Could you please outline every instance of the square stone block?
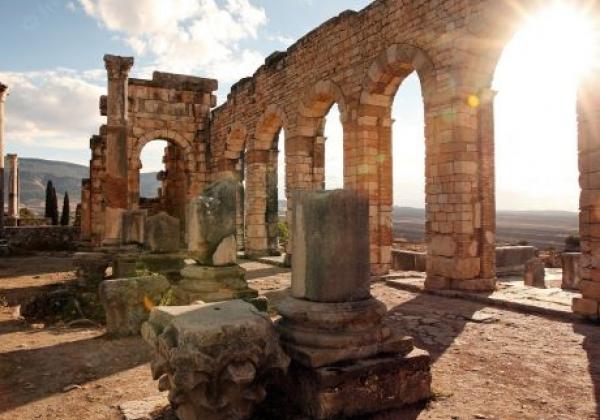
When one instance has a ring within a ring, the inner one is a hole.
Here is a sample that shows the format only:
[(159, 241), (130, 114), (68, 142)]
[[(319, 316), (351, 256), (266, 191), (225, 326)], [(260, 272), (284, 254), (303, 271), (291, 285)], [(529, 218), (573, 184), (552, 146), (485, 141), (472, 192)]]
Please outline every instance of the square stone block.
[(305, 415), (314, 419), (345, 418), (359, 416), (396, 408), (426, 400), (431, 397), (431, 386), (430, 357), (427, 352), (416, 349), (406, 356), (383, 356), (359, 360), (354, 362), (312, 369), (292, 362), (288, 376), (290, 382), (286, 384), (287, 394), (292, 403)]

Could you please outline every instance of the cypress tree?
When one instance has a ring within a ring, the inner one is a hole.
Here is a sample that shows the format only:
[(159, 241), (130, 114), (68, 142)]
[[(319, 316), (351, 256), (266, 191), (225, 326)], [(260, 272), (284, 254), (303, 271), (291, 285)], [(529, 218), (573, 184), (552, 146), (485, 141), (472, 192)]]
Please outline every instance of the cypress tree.
[(53, 185), (52, 181), (49, 180), (47, 184), (46, 191), (45, 213), (45, 217), (51, 219), (53, 225), (58, 225), (58, 206), (57, 202), (56, 191)]
[(68, 192), (65, 192), (63, 203), (63, 207), (62, 212), (60, 224), (63, 226), (67, 226), (69, 225), (70, 215), (70, 206)]

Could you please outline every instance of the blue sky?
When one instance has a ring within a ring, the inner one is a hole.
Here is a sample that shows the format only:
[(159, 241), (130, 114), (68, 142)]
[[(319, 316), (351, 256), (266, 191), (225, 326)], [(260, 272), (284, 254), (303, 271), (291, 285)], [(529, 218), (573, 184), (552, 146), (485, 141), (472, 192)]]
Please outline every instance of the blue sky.
[[(7, 153), (87, 164), (89, 159), (88, 140), (104, 121), (98, 114), (98, 97), (105, 93), (106, 75), (102, 59), (105, 53), (136, 56), (132, 77), (149, 77), (153, 70), (183, 73), (220, 79), (219, 99), (223, 100), (232, 83), (253, 73), (269, 54), (276, 50), (285, 50), (292, 42), (330, 18), (347, 9), (358, 10), (369, 4), (369, 0), (1, 0), (0, 50), (4, 59), (0, 63), (0, 80), (10, 86), (11, 94), (7, 102), (6, 143)], [(590, 64), (584, 58), (591, 55), (586, 20), (572, 10), (557, 8), (539, 16), (533, 16), (507, 47), (497, 70), (494, 86), (498, 93), (496, 103), (497, 187), (498, 209), (577, 209), (578, 196), (575, 103), (576, 80), (581, 70)], [(394, 204), (419, 207), (424, 206), (424, 161), (423, 112), (418, 79), (412, 74), (401, 86), (394, 103)], [(341, 187), (342, 177), (341, 128), (335, 106), (326, 124), (326, 175), (328, 187)], [(160, 169), (160, 144), (151, 143), (143, 152), (144, 171)], [(561, 60), (556, 60), (556, 49), (561, 51)]]

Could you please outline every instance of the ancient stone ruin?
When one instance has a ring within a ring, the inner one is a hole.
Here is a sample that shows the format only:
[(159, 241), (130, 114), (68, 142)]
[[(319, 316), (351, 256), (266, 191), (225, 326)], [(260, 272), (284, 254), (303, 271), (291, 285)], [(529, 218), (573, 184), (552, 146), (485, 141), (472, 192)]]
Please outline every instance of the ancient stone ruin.
[[(5, 209), (4, 177), (8, 179), (8, 213), (0, 212), (0, 255), (8, 245), (40, 239), (47, 244), (67, 242), (79, 251), (68, 255), (73, 282), (18, 307), (22, 316), (64, 303), (82, 321), (89, 321), (118, 347), (142, 338), (152, 348), (151, 376), (168, 395), (169, 406), (181, 420), (246, 419), (267, 409), (318, 419), (356, 417), (425, 404), (433, 396), (431, 367), (451, 345), (467, 347), (493, 340), (495, 334), (523, 319), (501, 320), (501, 312), (483, 313), (489, 301), (500, 307), (500, 276), (519, 276), (519, 282), (536, 289), (548, 288), (547, 265), (533, 246), (497, 246), (494, 150), (494, 96), (492, 78), (502, 50), (523, 18), (506, 0), (451, 0), (421, 1), (377, 0), (360, 12), (348, 11), (324, 23), (285, 50), (272, 53), (253, 75), (235, 83), (223, 103), (217, 107), (218, 80), (156, 71), (150, 79), (130, 78), (134, 58), (106, 54), (107, 94), (99, 99), (99, 112), (107, 120), (91, 138), (89, 177), (83, 180), (76, 227), (68, 230), (28, 230), (19, 225), (19, 179), (17, 155), (8, 155), (6, 173), (4, 158), (4, 105), (8, 89), (0, 83), (0, 208)], [(600, 109), (600, 77), (597, 72), (584, 77), (578, 100), (581, 252), (560, 253), (562, 276), (560, 293), (571, 293), (560, 316), (580, 319), (600, 321)], [(392, 101), (399, 87), (413, 71), (419, 75), (425, 112), (426, 172), (426, 242), (420, 251), (392, 249)], [(343, 129), (344, 189), (324, 191), (324, 119), (334, 104), (339, 107)], [(254, 279), (246, 267), (278, 255), (278, 135), (285, 131), (286, 224), (291, 228), (281, 266), (255, 269)], [(157, 199), (140, 197), (141, 149), (154, 140), (167, 140)], [(555, 340), (576, 340), (593, 364), (594, 352), (588, 326), (575, 325), (569, 333), (562, 328)], [(423, 274), (407, 289), (414, 295), (392, 296), (387, 288), (399, 270)], [(98, 381), (149, 362), (141, 357), (107, 370)], [(443, 310), (454, 297), (465, 301), (452, 315)], [(496, 361), (490, 369), (509, 377), (515, 372)], [(25, 365), (34, 353), (53, 356), (40, 345), (23, 357)], [(534, 313), (552, 318), (560, 310), (538, 307)], [(487, 361), (469, 348), (468, 364)], [(521, 1), (522, 10), (535, 11), (540, 2)], [(477, 329), (479, 336), (460, 343), (457, 337)], [(65, 393), (84, 388), (75, 383), (55, 388)], [(89, 364), (86, 352), (77, 361), (85, 374)], [(44, 398), (42, 391), (26, 397), (35, 402)], [(422, 301), (439, 297), (436, 306), (428, 307)], [(519, 300), (509, 310), (527, 305)], [(86, 349), (97, 346), (100, 334)], [(443, 406), (445, 395), (435, 401)]]
[[(388, 273), (391, 263), (391, 106), (394, 93), (407, 75), (416, 70), (420, 78), (425, 109), (427, 169), (427, 288), (437, 289), (493, 290), (495, 283), (495, 226), (493, 100), (491, 81), (500, 54), (521, 21), (507, 2), (479, 1), (469, 5), (468, 15), (461, 3), (420, 5), (378, 1), (360, 12), (347, 11), (308, 34), (284, 52), (273, 53), (253, 75), (236, 83), (224, 104), (215, 109), (216, 80), (155, 72), (152, 81), (128, 78), (134, 59), (126, 57), (105, 56), (109, 82), (108, 95), (101, 99), (101, 110), (108, 122), (91, 141), (92, 154), (90, 180), (83, 183), (82, 236), (96, 245), (120, 243), (124, 213), (139, 209), (139, 155), (143, 145), (157, 138), (169, 141), (161, 198), (154, 208), (179, 219), (184, 227), (186, 205), (212, 181), (228, 177), (245, 180), (245, 191), (238, 210), (238, 227), (243, 227), (243, 243), (247, 256), (269, 255), (273, 250), (272, 192), (277, 159), (276, 135), (285, 128), (287, 211), (289, 225), (293, 217), (293, 192), (319, 190), (323, 183), (323, 120), (333, 103), (339, 105), (344, 132), (345, 156), (344, 188), (363, 192), (369, 197), (370, 271), (376, 275)], [(594, 181), (596, 140), (592, 126), (597, 110), (595, 95), (597, 79), (591, 74), (582, 84), (579, 111), (582, 193), (581, 197), (582, 281), (592, 281), (596, 198)], [(586, 295), (574, 303), (575, 311), (597, 319), (600, 296)], [(409, 23), (417, 12), (429, 16), (426, 32)], [(293, 255), (293, 234), (287, 246), (288, 257)], [(335, 46), (336, 54), (321, 54)], [(494, 39), (493, 43), (480, 43), (479, 39)], [(463, 23), (448, 27), (457, 18)]]

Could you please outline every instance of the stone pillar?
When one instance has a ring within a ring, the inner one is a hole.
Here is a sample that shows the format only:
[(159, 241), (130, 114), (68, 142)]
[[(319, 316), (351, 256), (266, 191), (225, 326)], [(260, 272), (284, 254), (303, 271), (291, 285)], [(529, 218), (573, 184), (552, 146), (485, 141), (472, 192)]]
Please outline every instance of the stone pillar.
[(104, 59), (108, 77), (107, 116), (106, 153), (106, 172), (104, 177), (105, 225), (103, 243), (113, 245), (120, 243), (122, 213), (127, 209), (128, 193), (128, 152), (127, 148), (128, 80), (128, 75), (133, 63), (133, 58), (106, 55)]
[(278, 226), (279, 216), (278, 211), (279, 207), (278, 200), (278, 150), (270, 150), (269, 155), (267, 169), (266, 182), (267, 186), (266, 213), (267, 243), (268, 255), (279, 255), (278, 246), (279, 242), (278, 239)]
[(7, 156), (9, 172), (8, 175), (8, 217), (16, 221), (19, 216), (19, 183), (18, 158), (16, 154), (8, 154)]
[(4, 189), (4, 142), (4, 113), (5, 101), (8, 94), (8, 89), (6, 85), (0, 83), (0, 238), (4, 237), (4, 210), (5, 206), (4, 201), (5, 194)]
[(293, 252), (293, 233), (291, 228), (293, 224), (293, 220), (295, 193), (312, 191), (316, 189), (322, 189), (322, 184), (316, 185), (314, 173), (315, 164), (314, 149), (315, 141), (314, 137), (302, 136), (292, 136), (288, 137), (286, 132), (285, 140), (286, 166), (286, 174), (287, 208), (286, 217), (289, 229), (289, 237), (286, 246), (286, 262), (291, 263)]
[(371, 275), (383, 275), (390, 271), (391, 259), (391, 249), (393, 240), (391, 214), (393, 200), (392, 191), (391, 120), (389, 107), (370, 105), (367, 111), (368, 115), (345, 123), (344, 131), (348, 137), (345, 152), (345, 175), (346, 187), (361, 192), (369, 197), (369, 224), (370, 246), (369, 250), (371, 270)]
[[(488, 214), (492, 208), (489, 203), (493, 196), (490, 192), (491, 185), (482, 185), (482, 180), (491, 173), (489, 162), (486, 176), (485, 160), (491, 156), (484, 156), (493, 137), (490, 133), (490, 104), (481, 112), (480, 90), (469, 86), (457, 86), (446, 96), (436, 97), (436, 103), (426, 113), (426, 122), (435, 131), (429, 136), (426, 168), (427, 192), (426, 201), (428, 254), (426, 288), (487, 291), (495, 289), (494, 273), (488, 273), (488, 278), (483, 278), (482, 267), (488, 272), (493, 265), (482, 261), (482, 251), (491, 254), (490, 246), (494, 237), (486, 238), (484, 248), (481, 242), (486, 233), (482, 227), (482, 209), (486, 204)], [(493, 222), (486, 220), (488, 230)], [(488, 261), (492, 261), (493, 255), (488, 255)]]
[(268, 255), (267, 224), (267, 170), (269, 158), (269, 151), (259, 150), (249, 150), (246, 154), (247, 173), (245, 198), (247, 207), (246, 212), (246, 254), (253, 256), (263, 256)]
[[(291, 383), (289, 395), (308, 417), (320, 419), (371, 413), (413, 403), (429, 397), (431, 381), (429, 354), (414, 348), (412, 339), (384, 325), (385, 305), (370, 295), (369, 230), (369, 200), (364, 194), (349, 190), (297, 193), (295, 198), (293, 231), (294, 237), (291, 296), (277, 307), (282, 317), (277, 326), (281, 336), (282, 347), (293, 359), (292, 371), (289, 376)], [(360, 404), (353, 403), (359, 378), (361, 383), (370, 383), (369, 397), (361, 400)], [(342, 361), (344, 365), (343, 373), (336, 374), (335, 383), (336, 392), (331, 394), (327, 378)]]
[(479, 94), (480, 103), (479, 108), (479, 122), (480, 178), (479, 182), (481, 205), (480, 223), (475, 226), (479, 233), (479, 242), (481, 262), (481, 278), (486, 282), (495, 282), (496, 274), (496, 206), (495, 183), (495, 138), (494, 115), (494, 100), (497, 92), (487, 88)]
[(578, 116), (579, 162), (581, 194), (580, 199), (580, 227), (581, 249), (580, 269), (581, 279), (579, 286), (583, 298), (573, 298), (573, 311), (588, 318), (596, 320), (600, 319), (600, 71), (593, 74), (589, 74), (582, 82), (579, 90), (577, 112)]
[(237, 253), (236, 230), (237, 198), (239, 183), (235, 177), (214, 182), (207, 187), (202, 194), (188, 204), (187, 225), (186, 231), (189, 257), (195, 260), (198, 264), (189, 265), (181, 271), (182, 279), (173, 289), (173, 294), (177, 303), (185, 305), (200, 300), (206, 302), (211, 302), (235, 299), (253, 299), (259, 296), (257, 292), (249, 288), (245, 280), (245, 271), (236, 262)]

